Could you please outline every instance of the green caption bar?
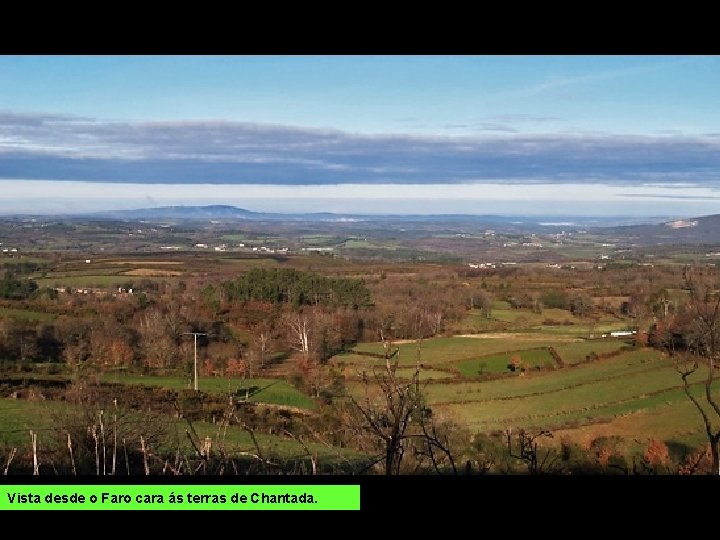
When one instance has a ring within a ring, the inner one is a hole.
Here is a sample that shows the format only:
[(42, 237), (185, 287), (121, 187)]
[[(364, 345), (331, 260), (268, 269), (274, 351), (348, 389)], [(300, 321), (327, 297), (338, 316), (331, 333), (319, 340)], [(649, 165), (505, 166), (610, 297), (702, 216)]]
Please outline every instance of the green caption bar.
[(49, 485), (23, 486), (0, 486), (0, 510), (360, 510), (360, 485), (354, 485), (173, 485), (169, 486), (135, 485), (79, 485), (75, 486)]

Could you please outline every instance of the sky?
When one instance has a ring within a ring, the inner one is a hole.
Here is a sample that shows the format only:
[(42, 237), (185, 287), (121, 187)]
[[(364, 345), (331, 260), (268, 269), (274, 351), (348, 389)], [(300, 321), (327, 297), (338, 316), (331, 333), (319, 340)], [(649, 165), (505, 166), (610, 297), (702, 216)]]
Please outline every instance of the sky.
[(58, 213), (182, 204), (231, 204), (255, 211), (369, 213), (467, 213), (471, 214), (691, 216), (720, 212), (720, 57), (705, 56), (0, 56), (0, 213)]

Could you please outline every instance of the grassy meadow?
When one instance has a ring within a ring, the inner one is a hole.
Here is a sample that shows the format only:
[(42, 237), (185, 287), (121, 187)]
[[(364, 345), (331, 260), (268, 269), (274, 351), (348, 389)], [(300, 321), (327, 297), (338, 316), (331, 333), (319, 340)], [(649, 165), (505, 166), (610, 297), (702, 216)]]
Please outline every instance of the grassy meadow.
[[(614, 433), (613, 426), (625, 433), (632, 433), (633, 440), (646, 441), (661, 434), (670, 443), (694, 444), (703, 440), (702, 421), (685, 394), (673, 361), (655, 349), (634, 347), (627, 341), (618, 339), (574, 340), (568, 335), (559, 343), (550, 335), (528, 337), (525, 333), (485, 339), (466, 337), (435, 338), (423, 341), (420, 347), (421, 379), (427, 401), (436, 416), (456, 423), (473, 432), (485, 433), (524, 428), (557, 430), (564, 439), (585, 443), (597, 436)], [(363, 343), (354, 348), (355, 354), (340, 355), (333, 359), (355, 369), (372, 366), (381, 370), (385, 361), (358, 353), (382, 353), (382, 343)], [(417, 354), (417, 343), (401, 343), (399, 377), (411, 377)], [(701, 396), (705, 372), (698, 372), (690, 378), (693, 395)], [(513, 356), (519, 357), (528, 370), (511, 372), (507, 367)], [(552, 346), (565, 363), (559, 366), (547, 348)], [(361, 382), (350, 382), (351, 392), (362, 392)]]
[[(2, 437), (0, 448), (28, 448), (30, 441), (30, 430), (37, 434), (39, 449), (62, 448), (65, 442), (64, 426), (74, 424), (84, 419), (84, 412), (77, 406), (63, 402), (49, 401), (34, 401), (7, 399), (0, 398), (0, 433)], [(214, 441), (215, 447), (222, 447), (227, 453), (255, 452), (255, 446), (249, 433), (238, 426), (222, 426), (202, 421), (195, 421), (192, 425), (200, 439), (207, 437)], [(300, 442), (287, 437), (257, 433), (256, 438), (259, 445), (267, 457), (278, 459), (301, 459), (308, 454)], [(177, 450), (185, 454), (192, 454), (193, 449), (185, 433), (188, 424), (185, 420), (168, 417), (165, 421), (167, 430), (172, 434), (167, 440), (176, 443), (174, 448), (161, 448), (157, 450), (173, 451)], [(347, 449), (331, 447), (311, 441), (304, 444), (320, 459), (329, 460), (352, 460), (360, 457), (357, 453)], [(135, 411), (122, 411), (124, 427), (143, 422), (143, 413)]]
[[(243, 400), (247, 397), (249, 401), (308, 409), (314, 409), (317, 403), (282, 379), (248, 379), (224, 377), (200, 377), (198, 381), (198, 389), (204, 392), (216, 394), (232, 394)], [(191, 380), (176, 376), (171, 377), (115, 374), (105, 376), (104, 380), (121, 384), (155, 386), (177, 390), (192, 388)]]

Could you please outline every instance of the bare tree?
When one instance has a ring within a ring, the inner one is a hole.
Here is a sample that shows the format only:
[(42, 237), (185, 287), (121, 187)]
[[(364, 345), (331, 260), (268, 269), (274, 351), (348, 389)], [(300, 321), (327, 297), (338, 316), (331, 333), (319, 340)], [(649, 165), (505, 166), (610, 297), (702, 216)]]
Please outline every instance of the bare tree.
[(290, 332), (289, 339), (294, 349), (301, 353), (306, 357), (308, 357), (310, 352), (310, 323), (307, 317), (303, 314), (292, 314), (287, 320), (288, 331)]
[(485, 293), (481, 293), (478, 298), (479, 306), (483, 317), (487, 319), (491, 317), (492, 313), (492, 309), (493, 299), (489, 294)]
[(559, 457), (556, 451), (550, 448), (543, 450), (539, 445), (538, 440), (542, 437), (554, 438), (552, 433), (544, 429), (538, 433), (534, 434), (522, 429), (518, 431), (516, 439), (516, 447), (513, 443), (512, 430), (508, 428), (506, 431), (508, 455), (525, 463), (527, 467), (529, 474), (533, 475), (557, 472), (554, 467), (555, 463)]
[(260, 366), (264, 367), (266, 359), (266, 356), (269, 350), (270, 338), (270, 333), (267, 328), (261, 328), (257, 336), (257, 343), (259, 355)]
[(702, 400), (693, 395), (689, 379), (700, 367), (700, 357), (692, 353), (683, 353), (676, 356), (676, 368), (682, 379), (684, 392), (698, 411), (703, 421), (705, 432), (708, 439), (712, 460), (712, 470), (720, 474), (720, 426), (713, 426), (712, 415), (718, 416), (716, 422), (720, 420), (720, 410), (716, 401), (712, 395), (713, 377), (714, 366), (713, 361), (709, 360), (708, 372), (705, 381), (705, 387), (704, 400), (707, 405), (703, 405)]
[[(712, 460), (712, 471), (720, 475), (720, 404), (713, 394), (715, 372), (720, 362), (720, 293), (713, 282), (701, 276), (696, 276), (687, 268), (683, 275), (686, 288), (690, 294), (686, 308), (689, 319), (682, 335), (684, 350), (680, 355), (676, 354), (676, 368), (682, 379), (684, 391), (701, 416), (709, 443)], [(689, 378), (702, 367), (706, 369), (703, 397), (699, 398), (693, 394)], [(677, 339), (674, 334), (665, 343), (674, 351)]]
[(141, 339), (142, 347), (146, 362), (150, 367), (159, 368), (163, 368), (172, 367), (177, 359), (178, 353), (178, 336), (171, 334), (172, 329), (168, 324), (168, 318), (158, 309), (154, 309), (144, 312), (141, 317), (138, 328)]
[(407, 431), (413, 415), (420, 409), (420, 401), (417, 389), (417, 376), (408, 382), (400, 382), (396, 375), (398, 360), (391, 364), (388, 359), (385, 372), (379, 373), (374, 373), (373, 381), (381, 393), (377, 400), (373, 399), (368, 391), (371, 385), (368, 379), (364, 379), (366, 391), (364, 398), (361, 403), (350, 397), (364, 420), (364, 429), (376, 437), (381, 443), (384, 448), (384, 453), (378, 461), (384, 460), (386, 475), (399, 474), (402, 461), (407, 448), (408, 436)]
[[(263, 369), (270, 358), (274, 345), (273, 329), (269, 321), (264, 320), (253, 329), (249, 346), (244, 357), (246, 368), (244, 372), (244, 376), (251, 377), (256, 376), (259, 369)], [(286, 321), (288, 331), (292, 326), (291, 315)]]
[(448, 436), (440, 433), (432, 419), (430, 409), (426, 407), (420, 384), (419, 343), (418, 347), (418, 361), (414, 372), (410, 379), (402, 379), (397, 372), (399, 361), (398, 348), (393, 349), (392, 344), (383, 340), (385, 355), (385, 369), (373, 370), (371, 377), (366, 373), (362, 373), (365, 395), (360, 401), (350, 396), (355, 409), (359, 413), (362, 429), (376, 444), (382, 451), (374, 463), (384, 463), (384, 471), (386, 475), (400, 474), (404, 458), (408, 455), (415, 457), (415, 471), (422, 467), (424, 458), (427, 458), (438, 473), (446, 463), (456, 474), (457, 470), (449, 446)]

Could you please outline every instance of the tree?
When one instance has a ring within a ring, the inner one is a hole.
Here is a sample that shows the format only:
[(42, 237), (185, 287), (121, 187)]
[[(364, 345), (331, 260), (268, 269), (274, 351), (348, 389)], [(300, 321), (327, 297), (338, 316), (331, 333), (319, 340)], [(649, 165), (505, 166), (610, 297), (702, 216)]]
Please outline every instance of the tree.
[(12, 271), (5, 271), (3, 279), (0, 280), (0, 298), (7, 299), (24, 299), (29, 297), (37, 288), (35, 281), (27, 279), (16, 279)]
[(400, 474), (404, 459), (409, 455), (415, 457), (418, 470), (427, 459), (437, 473), (446, 466), (457, 474), (455, 462), (449, 447), (449, 439), (447, 433), (441, 433), (432, 418), (432, 411), (426, 406), (419, 382), (420, 373), (419, 360), (413, 376), (408, 380), (400, 378), (397, 373), (399, 358), (391, 362), (391, 357), (396, 356), (391, 345), (383, 340), (385, 352), (385, 369), (373, 370), (372, 377), (363, 372), (364, 398), (358, 401), (351, 394), (349, 397), (359, 418), (355, 419), (361, 430), (371, 438), (380, 451), (380, 455), (374, 463), (384, 463), (384, 474), (389, 475)]
[(555, 464), (559, 457), (557, 453), (551, 448), (545, 449), (544, 456), (541, 457), (542, 449), (539, 445), (538, 440), (542, 437), (553, 438), (553, 434), (546, 429), (534, 434), (523, 429), (519, 430), (516, 437), (517, 443), (517, 448), (514, 447), (512, 433), (512, 429), (507, 429), (505, 433), (507, 440), (507, 447), (508, 455), (525, 463), (529, 474), (534, 475), (548, 473), (556, 473)]
[(491, 318), (492, 310), (492, 304), (493, 300), (491, 295), (483, 292), (480, 292), (474, 300), (474, 302), (479, 308), (483, 317), (487, 319)]
[(37, 333), (37, 338), (38, 356), (40, 361), (49, 362), (58, 362), (61, 360), (62, 352), (62, 343), (58, 338), (56, 330), (54, 325), (44, 324), (39, 326)]
[[(682, 379), (685, 393), (697, 410), (702, 419), (709, 444), (712, 460), (712, 470), (714, 474), (720, 474), (720, 403), (713, 395), (715, 371), (720, 363), (720, 295), (716, 283), (701, 275), (696, 276), (687, 268), (684, 274), (685, 285), (690, 297), (685, 307), (688, 316), (683, 327), (669, 331), (664, 340), (665, 346), (671, 349), (671, 353), (676, 353), (677, 346), (684, 346), (684, 350), (676, 355), (676, 368)], [(701, 366), (706, 370), (703, 397), (698, 397), (692, 392), (690, 377), (701, 370)], [(682, 338), (678, 343), (677, 334), (679, 329)]]
[(63, 316), (58, 319), (57, 325), (57, 334), (63, 336), (63, 356), (66, 363), (71, 367), (79, 368), (85, 364), (90, 357), (90, 338), (92, 326), (83, 320), (73, 317), (67, 317)]
[(249, 347), (246, 357), (246, 375), (252, 376), (260, 369), (264, 368), (266, 363), (269, 359), (273, 344), (272, 328), (268, 321), (263, 321), (254, 328), (252, 333)]
[(255, 300), (276, 303), (286, 303), (295, 306), (323, 304), (336, 306), (341, 305), (355, 309), (372, 304), (370, 294), (364, 281), (355, 279), (329, 278), (313, 273), (303, 272), (293, 269), (254, 269), (242, 275), (234, 281), (223, 283), (224, 294), (231, 301), (242, 301)]
[(591, 297), (585, 293), (579, 293), (572, 297), (570, 301), (570, 309), (571, 313), (580, 317), (586, 317), (592, 312), (594, 307), (593, 302)]
[(262, 325), (257, 334), (257, 346), (259, 358), (260, 366), (264, 367), (267, 357), (270, 350), (271, 336), (270, 329)]
[(133, 331), (111, 319), (105, 319), (99, 321), (91, 327), (89, 334), (89, 341), (88, 345), (89, 359), (97, 366), (128, 366), (132, 364), (134, 357), (134, 347), (137, 341), (137, 337)]
[(23, 323), (18, 324), (15, 333), (18, 342), (19, 356), (20, 363), (23, 363), (34, 360), (38, 353), (37, 340), (34, 328), (24, 321)]
[(148, 367), (165, 369), (164, 368), (173, 367), (178, 358), (178, 340), (179, 336), (174, 334), (172, 325), (167, 322), (173, 319), (168, 317), (158, 309), (153, 309), (143, 312), (138, 329), (141, 339), (142, 350)]
[(628, 314), (633, 317), (641, 319), (645, 318), (648, 313), (648, 295), (646, 291), (647, 287), (647, 283), (641, 280), (635, 280), (631, 285), (631, 289), (630, 298), (628, 304)]
[(558, 309), (567, 309), (568, 307), (569, 301), (567, 293), (563, 290), (552, 290), (542, 295), (540, 299), (545, 307), (549, 308)]
[(544, 304), (538, 293), (534, 293), (531, 295), (532, 301), (532, 309), (533, 313), (542, 314), (544, 308)]
[(669, 291), (665, 287), (654, 294), (650, 296), (649, 303), (655, 317), (662, 319), (666, 319), (674, 307), (674, 302), (670, 297)]
[(649, 467), (656, 471), (661, 467), (666, 467), (670, 461), (669, 450), (666, 444), (661, 441), (655, 439), (651, 439), (643, 455), (643, 458)]
[(286, 320), (289, 333), (288, 339), (292, 347), (303, 355), (307, 359), (309, 356), (311, 348), (311, 325), (308, 316), (302, 313), (293, 313), (288, 316)]
[(367, 393), (362, 403), (352, 400), (365, 421), (365, 429), (379, 439), (384, 449), (384, 469), (386, 475), (399, 474), (401, 464), (407, 448), (408, 436), (407, 432), (413, 415), (420, 412), (422, 402), (418, 390), (418, 380), (415, 376), (408, 382), (401, 382), (397, 380), (396, 371), (398, 360), (391, 365), (388, 360), (385, 372), (375, 375), (375, 382), (378, 386), (381, 394), (378, 403), (374, 403), (371, 397)]

